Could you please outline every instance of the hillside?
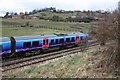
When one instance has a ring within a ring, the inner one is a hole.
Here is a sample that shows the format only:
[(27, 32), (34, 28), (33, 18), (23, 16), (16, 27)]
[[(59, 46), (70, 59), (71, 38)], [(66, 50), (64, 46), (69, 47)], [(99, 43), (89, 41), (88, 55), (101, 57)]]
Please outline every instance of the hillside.
[(21, 12), (18, 14), (19, 13), (7, 12), (6, 15), (2, 18), (6, 18), (19, 19), (37, 19), (48, 20), (58, 22), (60, 21), (65, 22), (86, 22), (99, 21), (97, 20), (103, 18), (100, 16), (107, 14), (108, 14), (110, 13), (105, 11), (103, 12), (99, 10), (97, 11), (88, 11), (90, 10), (86, 11), (71, 11), (59, 10), (55, 10), (57, 9), (50, 7), (52, 8), (46, 8), (42, 10), (34, 10), (30, 12), (27, 12), (23, 13), (25, 12)]
[(42, 20), (34, 20), (30, 19), (32, 20), (26, 19), (3, 19), (2, 22), (2, 35), (3, 37), (7, 36), (5, 37), (16, 36), (31, 35), (46, 34), (59, 33), (66, 32), (64, 33), (72, 32), (76, 32), (76, 31), (78, 32), (83, 31), (81, 32), (86, 32), (88, 33), (91, 29), (91, 28), (96, 26), (97, 23), (96, 22), (86, 23), (70, 22), (57, 22)]
[(55, 15), (65, 19), (66, 18), (74, 16), (76, 16), (76, 14), (74, 13), (61, 13), (49, 12), (39, 12), (35, 14), (37, 15), (44, 18), (51, 18)]

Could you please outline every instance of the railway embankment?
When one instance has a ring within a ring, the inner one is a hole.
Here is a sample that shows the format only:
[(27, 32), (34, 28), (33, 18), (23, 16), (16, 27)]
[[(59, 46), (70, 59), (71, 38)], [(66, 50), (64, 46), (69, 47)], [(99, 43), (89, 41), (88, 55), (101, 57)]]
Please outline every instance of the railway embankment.
[[(67, 77), (65, 78), (72, 77), (87, 78), (112, 78), (118, 76), (116, 74), (117, 68), (116, 70), (108, 67), (109, 68), (105, 70), (103, 66), (104, 66), (106, 62), (105, 60), (107, 60), (109, 56), (107, 57), (104, 56), (106, 55), (102, 55), (108, 50), (110, 46), (114, 44), (115, 43), (109, 43), (104, 46), (97, 45), (89, 48), (87, 50), (80, 52), (75, 53), (77, 54), (72, 54), (58, 58), (57, 58), (43, 62), (44, 63), (39, 63), (29, 66), (24, 67), (17, 69), (11, 70), (3, 74), (3, 77), (10, 78), (38, 78), (45, 77), (43, 78), (50, 77), (48, 78), (63, 77)], [(103, 64), (100, 63), (103, 62)]]

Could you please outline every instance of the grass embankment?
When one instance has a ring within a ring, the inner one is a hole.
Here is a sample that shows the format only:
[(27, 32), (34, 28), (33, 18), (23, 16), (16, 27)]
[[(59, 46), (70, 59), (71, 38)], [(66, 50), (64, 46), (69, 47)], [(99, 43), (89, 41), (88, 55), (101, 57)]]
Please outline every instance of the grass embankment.
[(87, 51), (81, 52), (64, 57), (50, 61), (45, 62), (45, 63), (32, 65), (28, 67), (26, 67), (19, 69), (14, 70), (6, 73), (6, 77), (14, 78), (14, 77), (31, 78), (37, 78), (44, 77), (44, 78), (48, 77), (52, 78), (57, 77), (57, 78), (62, 77), (66, 78), (71, 77), (75, 77), (84, 78), (82, 77), (87, 78), (85, 77), (94, 78), (92, 77), (97, 78), (110, 78), (115, 77), (114, 74), (115, 73), (109, 72), (101, 71), (101, 66), (98, 66), (98, 62), (99, 64), (104, 58), (102, 57), (104, 50), (106, 50), (108, 45), (103, 47), (99, 46), (95, 46), (91, 48), (90, 47)]
[(65, 19), (66, 18), (73, 16), (77, 15), (75, 14), (77, 13), (60, 13), (48, 12), (40, 12), (35, 14), (37, 14), (37, 15), (41, 17), (41, 16), (45, 18), (51, 18), (55, 15)]
[[(15, 20), (11, 19), (3, 19), (2, 22), (2, 36), (4, 37), (17, 36), (30, 35), (45, 34), (60, 33), (64, 32), (65, 33), (70, 32), (74, 32), (78, 31), (77, 32), (81, 31), (85, 32), (89, 32), (91, 27), (95, 25), (94, 23), (86, 23), (70, 22), (56, 22), (41, 20), (34, 20), (18, 19)], [(20, 26), (18, 25), (23, 25), (27, 23), (29, 20), (29, 25), (33, 25), (33, 27), (28, 26), (22, 27), (17, 27), (17, 25)], [(39, 26), (38, 25), (42, 27), (36, 27), (34, 26)]]
[[(80, 17), (89, 16), (85, 13), (81, 13), (75, 12), (61, 13), (52, 12), (42, 11), (44, 12), (39, 12), (34, 15), (37, 15), (44, 18), (52, 18), (55, 14), (55, 16), (59, 16), (61, 18), (65, 19), (66, 18), (79, 16)], [(94, 17), (94, 16), (93, 15), (93, 17)]]

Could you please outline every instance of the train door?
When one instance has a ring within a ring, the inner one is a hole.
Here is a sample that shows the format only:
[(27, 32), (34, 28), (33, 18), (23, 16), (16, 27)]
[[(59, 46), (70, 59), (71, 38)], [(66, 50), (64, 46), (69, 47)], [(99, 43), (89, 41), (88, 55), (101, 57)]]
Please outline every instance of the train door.
[(48, 49), (49, 45), (48, 42), (48, 38), (43, 38), (43, 43), (42, 48), (44, 49)]
[(16, 42), (14, 38), (13, 37), (9, 38), (11, 39), (11, 53), (15, 53), (16, 51)]
[(75, 44), (78, 44), (79, 42), (79, 36), (76, 36), (76, 39)]

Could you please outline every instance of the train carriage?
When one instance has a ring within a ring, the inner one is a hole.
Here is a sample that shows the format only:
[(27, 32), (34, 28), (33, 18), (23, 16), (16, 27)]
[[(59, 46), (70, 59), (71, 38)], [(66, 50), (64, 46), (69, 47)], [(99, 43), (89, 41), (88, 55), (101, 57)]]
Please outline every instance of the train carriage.
[(42, 48), (43, 43), (42, 45), (43, 42), (42, 39), (40, 35), (37, 35), (33, 36), (24, 36), (14, 37), (14, 36), (10, 38), (14, 40), (11, 40), (16, 43), (12, 44), (12, 46), (13, 44), (15, 48), (14, 53), (17, 52), (28, 51), (36, 49), (38, 49)]
[(10, 38), (2, 38), (2, 42), (1, 40), (0, 44), (2, 47), (2, 54), (13, 53), (25, 52), (26, 51), (39, 50), (37, 49), (45, 50), (56, 47), (61, 47), (63, 48), (69, 45), (78, 45), (79, 47), (79, 44), (84, 44), (82, 43), (87, 42), (88, 36), (88, 34), (80, 33), (79, 33), (63, 34), (65, 33), (61, 34), (56, 34), (46, 35), (42, 35), (26, 36), (19, 36), (17, 37), (13, 36), (9, 39)]

